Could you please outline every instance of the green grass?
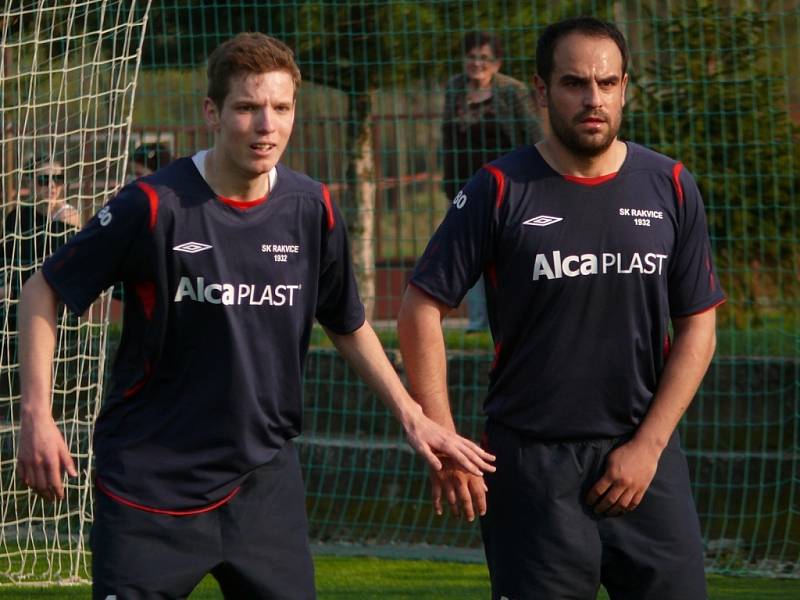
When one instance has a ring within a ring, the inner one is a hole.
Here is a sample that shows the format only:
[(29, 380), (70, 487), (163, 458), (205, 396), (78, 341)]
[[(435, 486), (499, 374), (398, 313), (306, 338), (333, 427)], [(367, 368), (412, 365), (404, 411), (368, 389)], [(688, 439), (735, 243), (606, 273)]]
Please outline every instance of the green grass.
[[(317, 556), (315, 560), (318, 594), (319, 600), (389, 600), (393, 599), (434, 600), (484, 600), (489, 598), (490, 587), (485, 565), (415, 560), (393, 560), (368, 557), (347, 557)], [(743, 578), (710, 575), (708, 579), (710, 600), (788, 600), (800, 598), (800, 580)], [(90, 597), (90, 586), (71, 586), (46, 588), (20, 587), (0, 587), (0, 595), (5, 600), (40, 599), (74, 599)], [(210, 576), (205, 578), (191, 595), (189, 600), (219, 600), (222, 596), (216, 583)], [(597, 600), (607, 600), (607, 595), (601, 590)]]

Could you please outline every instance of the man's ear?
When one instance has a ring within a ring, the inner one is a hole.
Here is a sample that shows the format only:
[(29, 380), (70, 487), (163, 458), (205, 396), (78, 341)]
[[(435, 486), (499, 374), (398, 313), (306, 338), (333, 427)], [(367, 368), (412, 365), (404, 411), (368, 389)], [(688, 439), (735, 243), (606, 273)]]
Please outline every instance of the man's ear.
[(623, 77), (621, 87), (622, 87), (621, 92), (621, 96), (622, 106), (624, 107), (626, 100), (626, 93), (628, 81), (628, 74), (626, 73)]
[(203, 102), (203, 108), (204, 118), (208, 127), (214, 131), (218, 130), (220, 126), (220, 120), (219, 109), (214, 101), (210, 98), (206, 97)]
[(543, 79), (538, 75), (538, 74), (534, 75), (533, 84), (536, 100), (538, 104), (541, 108), (548, 108), (547, 95), (547, 86)]

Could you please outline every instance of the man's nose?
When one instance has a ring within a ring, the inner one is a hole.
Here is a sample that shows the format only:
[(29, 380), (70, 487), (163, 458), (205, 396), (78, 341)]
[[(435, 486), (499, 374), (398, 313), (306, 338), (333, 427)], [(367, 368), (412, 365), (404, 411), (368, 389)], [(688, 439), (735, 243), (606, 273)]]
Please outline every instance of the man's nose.
[(264, 107), (259, 111), (256, 123), (256, 129), (260, 132), (269, 132), (273, 131), (275, 127), (274, 123), (275, 121), (275, 117), (274, 113), (270, 107)]
[(588, 107), (600, 107), (602, 104), (602, 99), (599, 86), (597, 82), (593, 81), (586, 87), (586, 92), (584, 98), (584, 105)]

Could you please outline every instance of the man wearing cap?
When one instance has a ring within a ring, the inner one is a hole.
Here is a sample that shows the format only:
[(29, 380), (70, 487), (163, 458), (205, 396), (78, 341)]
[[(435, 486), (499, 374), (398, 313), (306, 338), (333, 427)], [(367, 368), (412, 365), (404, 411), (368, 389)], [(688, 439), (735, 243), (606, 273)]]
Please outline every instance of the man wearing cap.
[(137, 178), (149, 175), (173, 161), (170, 151), (164, 144), (157, 143), (155, 144), (143, 144), (139, 146), (133, 151), (131, 159), (131, 171), (134, 178)]

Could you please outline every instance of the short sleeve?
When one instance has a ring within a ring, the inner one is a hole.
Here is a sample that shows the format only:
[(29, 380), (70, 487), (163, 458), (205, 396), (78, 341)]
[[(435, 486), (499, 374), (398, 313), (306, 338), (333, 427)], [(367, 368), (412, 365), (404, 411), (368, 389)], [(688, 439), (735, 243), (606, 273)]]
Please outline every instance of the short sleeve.
[(719, 304), (725, 300), (713, 263), (704, 207), (699, 190), (693, 177), (677, 163), (674, 176), (678, 206), (678, 231), (675, 250), (669, 269), (668, 280), (670, 312), (673, 317), (687, 316), (701, 312)]
[(444, 219), (432, 237), (411, 276), (410, 283), (450, 307), (458, 306), (466, 293), (475, 283), (491, 259), (497, 211), (498, 194), (503, 194), (493, 174), (485, 167), (476, 173), (454, 199)]
[(346, 227), (340, 212), (333, 202), (329, 202), (328, 207), (331, 217), (323, 226), (323, 235), (316, 316), (319, 323), (338, 334), (352, 333), (365, 322), (365, 310), (359, 296), (349, 249)]
[(75, 314), (81, 315), (101, 293), (115, 283), (125, 279), (130, 265), (136, 265), (141, 257), (130, 255), (142, 247), (136, 241), (149, 234), (151, 205), (144, 193), (132, 185), (125, 188), (90, 220), (85, 227), (54, 253), (43, 265), (43, 273), (47, 281), (67, 307)]

